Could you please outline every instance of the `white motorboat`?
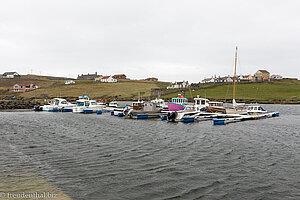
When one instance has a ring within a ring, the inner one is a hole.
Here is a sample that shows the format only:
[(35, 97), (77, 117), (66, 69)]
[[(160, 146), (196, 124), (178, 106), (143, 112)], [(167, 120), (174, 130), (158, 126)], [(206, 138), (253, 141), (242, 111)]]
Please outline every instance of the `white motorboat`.
[(191, 122), (195, 120), (201, 113), (205, 113), (206, 109), (209, 105), (209, 100), (205, 98), (200, 98), (199, 95), (195, 98), (194, 99), (194, 104), (187, 104), (183, 110), (168, 112), (167, 115), (167, 120), (170, 121), (178, 122), (180, 121), (187, 122)]
[(156, 98), (155, 100), (151, 100), (151, 103), (157, 104), (155, 105), (163, 110), (168, 110), (168, 103), (166, 102), (162, 99), (160, 99)]
[(113, 110), (119, 106), (117, 101), (111, 101), (108, 105), (108, 106), (103, 107), (103, 110), (108, 111), (106, 112), (110, 112), (115, 111)]
[(72, 112), (72, 111), (75, 106), (76, 105), (69, 102), (64, 99), (60, 98), (53, 98), (55, 99), (51, 100), (49, 104), (41, 106), (42, 111), (55, 112), (59, 111), (66, 112)]
[(258, 105), (252, 105), (250, 104), (247, 109), (247, 113), (251, 115), (259, 114), (263, 114), (267, 113), (267, 109), (266, 111), (262, 106)]
[(86, 95), (82, 95), (84, 96), (79, 96), (79, 100), (76, 101), (76, 105), (73, 109), (73, 112), (76, 113), (94, 113), (98, 111), (98, 110), (102, 110), (103, 106), (104, 105), (98, 105), (96, 101), (94, 100), (90, 100), (88, 96)]
[(161, 115), (162, 106), (152, 101), (150, 102), (138, 101), (132, 103), (132, 107), (129, 109), (125, 109), (125, 117), (127, 118), (142, 119), (155, 118), (159, 118)]

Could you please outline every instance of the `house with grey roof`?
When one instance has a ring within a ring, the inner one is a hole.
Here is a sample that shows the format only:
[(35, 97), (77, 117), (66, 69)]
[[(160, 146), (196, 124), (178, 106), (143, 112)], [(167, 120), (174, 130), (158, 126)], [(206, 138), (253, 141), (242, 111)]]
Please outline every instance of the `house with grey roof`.
[(16, 72), (5, 72), (2, 76), (2, 78), (11, 79), (20, 78), (21, 76)]
[(183, 81), (181, 82), (175, 82), (170, 84), (167, 88), (168, 89), (176, 89), (187, 88), (189, 85), (188, 81)]
[(100, 76), (96, 73), (98, 72), (95, 72), (95, 74), (91, 74), (87, 73), (89, 74), (84, 74), (78, 75), (77, 80), (96, 80), (94, 79)]

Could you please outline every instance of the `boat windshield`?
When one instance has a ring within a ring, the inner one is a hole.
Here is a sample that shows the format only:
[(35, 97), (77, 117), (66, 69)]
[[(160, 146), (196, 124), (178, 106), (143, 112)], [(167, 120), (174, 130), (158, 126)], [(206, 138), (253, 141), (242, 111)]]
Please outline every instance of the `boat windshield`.
[(89, 106), (90, 104), (90, 102), (89, 101), (85, 101), (85, 106)]
[(267, 111), (262, 107), (259, 108), (263, 111)]
[(97, 105), (97, 103), (95, 102), (91, 102), (91, 105)]
[(206, 105), (206, 101), (204, 100), (202, 100), (196, 99), (195, 102), (196, 105)]
[(59, 105), (59, 101), (60, 100), (56, 99), (54, 105)]
[(61, 104), (67, 104), (67, 101), (62, 101)]
[(84, 106), (84, 102), (77, 102), (77, 106)]

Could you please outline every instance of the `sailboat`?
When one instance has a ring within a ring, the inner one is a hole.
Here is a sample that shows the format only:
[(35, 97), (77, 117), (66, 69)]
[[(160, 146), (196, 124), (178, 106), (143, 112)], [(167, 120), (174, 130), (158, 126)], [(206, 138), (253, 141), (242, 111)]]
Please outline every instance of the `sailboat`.
[(238, 47), (236, 46), (235, 56), (234, 69), (233, 86), (233, 94), (232, 107), (230, 107), (226, 108), (226, 113), (229, 114), (247, 114), (247, 108), (245, 104), (243, 103), (241, 104), (236, 102), (235, 97), (236, 89), (236, 85), (237, 79), (236, 75), (237, 59), (237, 53)]

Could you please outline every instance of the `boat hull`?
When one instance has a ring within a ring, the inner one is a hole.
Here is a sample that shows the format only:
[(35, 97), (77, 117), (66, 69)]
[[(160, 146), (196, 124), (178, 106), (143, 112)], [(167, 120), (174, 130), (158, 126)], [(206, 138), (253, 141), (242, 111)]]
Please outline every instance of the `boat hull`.
[(226, 109), (225, 108), (213, 107), (206, 107), (206, 112), (211, 113), (226, 113)]
[(245, 109), (239, 109), (231, 108), (227, 108), (226, 110), (226, 114), (247, 114), (247, 110)]
[(171, 102), (169, 102), (168, 105), (168, 110), (171, 111), (175, 111), (184, 110), (185, 106), (184, 105)]

